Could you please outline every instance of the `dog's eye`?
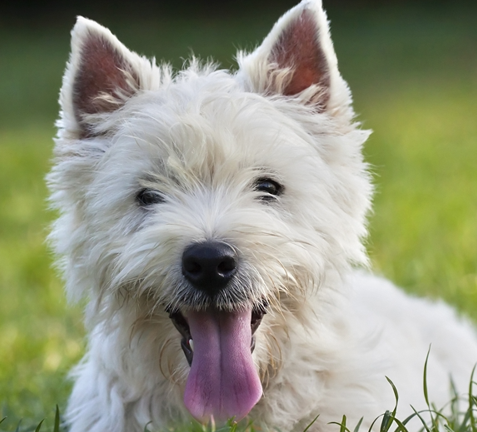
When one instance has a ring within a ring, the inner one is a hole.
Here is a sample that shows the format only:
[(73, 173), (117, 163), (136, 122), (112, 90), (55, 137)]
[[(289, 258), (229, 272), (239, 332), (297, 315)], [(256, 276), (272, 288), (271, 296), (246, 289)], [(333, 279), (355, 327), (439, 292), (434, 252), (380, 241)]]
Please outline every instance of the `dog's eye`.
[(165, 200), (163, 195), (159, 192), (155, 190), (145, 188), (147, 189), (143, 189), (137, 194), (136, 199), (139, 205), (145, 207), (164, 202)]
[(271, 179), (267, 178), (260, 178), (255, 182), (254, 189), (256, 191), (264, 193), (265, 194), (260, 196), (260, 199), (266, 201), (271, 201), (277, 196), (281, 195), (283, 191), (283, 186), (277, 182)]

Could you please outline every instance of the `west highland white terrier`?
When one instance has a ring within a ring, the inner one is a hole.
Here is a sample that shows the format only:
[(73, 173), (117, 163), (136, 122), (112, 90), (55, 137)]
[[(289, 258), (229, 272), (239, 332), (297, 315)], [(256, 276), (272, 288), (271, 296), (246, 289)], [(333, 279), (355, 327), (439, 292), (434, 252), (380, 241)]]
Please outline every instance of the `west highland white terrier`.
[(376, 416), (395, 405), (387, 375), (399, 389), (401, 413), (411, 412), (410, 405), (423, 406), (422, 375), (426, 354), (432, 344), (428, 367), (429, 395), (438, 405), (448, 402), (450, 375), (459, 391), (465, 391), (477, 356), (477, 339), (471, 325), (457, 318), (449, 306), (407, 296), (384, 279), (351, 269), (368, 261), (362, 244), (373, 186), (360, 150), (368, 135), (355, 121), (349, 91), (339, 72), (321, 0), (304, 0), (282, 17), (255, 52), (238, 54), (238, 71), (230, 72), (192, 59), (187, 68), (175, 74), (168, 65), (159, 65), (128, 50), (107, 28), (80, 17), (72, 32), (72, 53), (63, 79), (55, 165), (49, 176), (53, 204), (61, 211), (50, 236), (65, 272), (68, 297), (90, 299), (84, 318), (89, 333), (87, 354), (74, 372), (75, 382), (66, 416), (71, 432), (143, 432), (145, 425), (156, 430), (196, 419), (202, 422), (250, 419), (261, 429), (301, 430), (319, 414), (311, 430), (326, 431), (345, 414), (349, 425), (364, 416), (363, 425), (369, 426)]

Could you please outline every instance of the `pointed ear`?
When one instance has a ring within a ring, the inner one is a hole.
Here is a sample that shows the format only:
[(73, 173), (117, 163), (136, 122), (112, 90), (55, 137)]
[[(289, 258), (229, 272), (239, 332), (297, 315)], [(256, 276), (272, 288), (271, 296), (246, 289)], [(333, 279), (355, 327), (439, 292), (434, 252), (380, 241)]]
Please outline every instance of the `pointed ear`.
[(144, 73), (145, 69), (150, 71), (151, 65), (147, 60), (130, 51), (107, 29), (92, 21), (82, 17), (78, 17), (76, 24), (72, 31), (71, 52), (70, 59), (64, 76), (60, 99), (62, 111), (62, 127), (74, 137), (84, 138), (93, 136), (97, 134), (94, 129), (94, 115), (111, 112), (119, 108), (141, 88), (141, 77)]
[(337, 65), (337, 61), (330, 36), (327, 18), (321, 4), (321, 0), (304, 0), (279, 19), (261, 45), (250, 55), (239, 54), (238, 58), (241, 69), (248, 77), (254, 91), (271, 94), (281, 94), (287, 96), (297, 96), (306, 103), (312, 103), (321, 111), (333, 111), (341, 104), (349, 105), (350, 98), (347, 86), (340, 76)]

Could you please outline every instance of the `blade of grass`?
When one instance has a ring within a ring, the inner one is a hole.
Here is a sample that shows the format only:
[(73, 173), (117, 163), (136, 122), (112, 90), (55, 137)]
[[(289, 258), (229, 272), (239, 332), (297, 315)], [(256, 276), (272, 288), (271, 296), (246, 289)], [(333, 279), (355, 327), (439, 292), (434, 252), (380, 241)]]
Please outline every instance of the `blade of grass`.
[(22, 421), (23, 420), (20, 420), (15, 431), (15, 432), (19, 432), (20, 430), (20, 425)]
[(404, 422), (402, 422), (398, 419), (394, 417), (393, 420), (397, 423), (398, 427), (395, 430), (395, 432), (408, 432), (407, 428), (406, 427)]
[(390, 411), (388, 410), (387, 409), (383, 416), (380, 428), (380, 432), (387, 432), (389, 429), (392, 423), (393, 419), (393, 417)]
[(465, 432), (470, 430), (474, 431), (476, 429), (467, 427), (467, 424), (470, 418), (470, 409), (468, 409), (463, 418), (460, 426), (458, 432)]
[(346, 426), (346, 415), (343, 415), (341, 422), (330, 422), (327, 424), (335, 424), (339, 426), (340, 426), (340, 432), (350, 432), (349, 430)]
[(374, 419), (374, 420), (371, 424), (368, 430), (368, 432), (372, 432), (373, 429), (376, 422), (383, 416), (385, 415), (383, 414), (380, 415)]
[(477, 428), (473, 405), (475, 404), (473, 393), (474, 376), (476, 368), (477, 365), (474, 365), (471, 374), (469, 386), (469, 407), (468, 411), (470, 419), (470, 424), (473, 432)]
[(459, 422), (459, 414), (458, 410), (459, 400), (458, 392), (454, 381), (451, 375), (450, 382), (450, 386), (452, 398), (448, 405), (449, 405), (450, 409), (451, 420), (452, 426), (455, 429)]
[(303, 432), (307, 432), (316, 421), (318, 419), (319, 415), (319, 413), (311, 422), (304, 430)]
[(429, 348), (426, 357), (424, 365), (423, 378), (423, 387), (424, 395), (425, 399), (431, 419), (432, 430), (435, 432), (439, 432), (438, 431), (437, 417), (436, 419), (433, 414), (435, 411), (431, 405), (429, 399), (428, 389), (427, 382), (427, 370), (429, 357), (431, 350), (432, 345), (429, 345)]
[(364, 417), (361, 417), (353, 431), (354, 432), (359, 432), (359, 430), (363, 421)]
[(386, 376), (386, 379), (391, 386), (394, 394), (395, 400), (395, 406), (392, 412), (392, 416), (394, 417), (396, 416), (399, 398), (398, 392), (397, 389), (391, 379)]
[[(411, 408), (419, 419), (420, 419), (422, 424), (423, 424), (424, 429), (428, 432), (431, 432), (426, 422), (417, 410), (411, 405)], [(424, 411), (422, 412), (428, 412), (426, 411), (428, 410)]]
[(402, 422), (402, 423), (404, 426), (411, 420), (415, 417), (416, 417), (416, 413), (414, 413), (410, 415), (403, 421)]
[(54, 428), (53, 432), (60, 432), (60, 413), (58, 405), (56, 405), (56, 410), (55, 417)]
[(40, 432), (41, 427), (44, 421), (43, 419), (38, 425), (35, 430), (35, 432)]
[(430, 409), (430, 405), (429, 401), (427, 383), (427, 370), (429, 355), (430, 355), (431, 345), (430, 345), (427, 353), (424, 365), (423, 380), (423, 390), (426, 403), (429, 409)]

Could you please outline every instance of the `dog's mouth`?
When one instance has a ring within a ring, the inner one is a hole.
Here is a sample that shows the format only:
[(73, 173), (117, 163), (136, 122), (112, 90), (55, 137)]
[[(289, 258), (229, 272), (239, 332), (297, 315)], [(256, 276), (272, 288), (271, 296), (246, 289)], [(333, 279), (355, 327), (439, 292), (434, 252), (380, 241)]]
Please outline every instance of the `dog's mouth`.
[(182, 337), (181, 347), (191, 368), (187, 380), (184, 398), (185, 405), (196, 419), (207, 422), (213, 417), (216, 422), (234, 417), (237, 421), (246, 416), (261, 397), (262, 389), (259, 377), (252, 358), (252, 353), (255, 347), (255, 333), (260, 325), (266, 310), (265, 306), (261, 305), (234, 311), (225, 311), (212, 307), (199, 311), (168, 310), (170, 318)]
[[(193, 340), (188, 322), (184, 315), (177, 309), (172, 310), (168, 307), (167, 311), (174, 326), (179, 332), (182, 337), (181, 342), (181, 347), (190, 366), (192, 366), (192, 362), (194, 353), (194, 349)], [(252, 307), (251, 322), (250, 320), (251, 334), (251, 340), (250, 347), (252, 353), (255, 348), (255, 338), (254, 334), (260, 325), (264, 315), (266, 314), (267, 305), (263, 304)]]

